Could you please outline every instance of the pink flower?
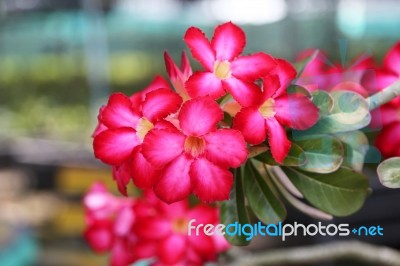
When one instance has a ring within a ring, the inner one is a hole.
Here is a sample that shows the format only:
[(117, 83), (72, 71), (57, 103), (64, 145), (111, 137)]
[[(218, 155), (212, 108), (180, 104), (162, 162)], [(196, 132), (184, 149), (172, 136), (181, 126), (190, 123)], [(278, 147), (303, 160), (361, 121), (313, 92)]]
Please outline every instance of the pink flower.
[(145, 197), (139, 200), (135, 208), (138, 220), (134, 227), (134, 232), (140, 240), (135, 247), (135, 250), (147, 251), (147, 256), (157, 259), (153, 265), (184, 265), (200, 266), (208, 262), (216, 260), (218, 253), (225, 251), (229, 248), (229, 245), (223, 236), (215, 234), (211, 236), (204, 235), (204, 231), (200, 230), (197, 236), (193, 230), (188, 236), (188, 224), (190, 220), (196, 219), (195, 224), (209, 224), (216, 225), (219, 221), (219, 209), (202, 204), (197, 205), (190, 209), (188, 199), (171, 204), (167, 204), (160, 201), (153, 193), (145, 192)]
[(193, 27), (189, 28), (185, 34), (184, 39), (190, 49), (193, 56), (205, 69), (205, 71), (195, 73), (190, 77), (186, 83), (186, 88), (188, 93), (192, 98), (202, 96), (209, 96), (214, 99), (221, 97), (227, 92), (231, 93), (235, 100), (244, 106), (248, 106), (251, 101), (257, 96), (258, 88), (254, 81), (264, 76), (275, 67), (275, 63), (272, 57), (264, 53), (258, 53), (251, 55), (238, 57), (242, 52), (246, 42), (244, 32), (237, 26), (230, 22), (221, 25), (216, 28), (211, 42), (208, 41), (204, 34), (200, 29)]
[(188, 199), (168, 205), (161, 201), (150, 191), (145, 191), (141, 198), (121, 198), (111, 195), (101, 183), (95, 183), (85, 196), (84, 201), (86, 221), (87, 226), (84, 232), (84, 238), (94, 251), (100, 253), (111, 253), (110, 260), (110, 266), (126, 266), (143, 259), (153, 259), (153, 265), (203, 265), (207, 262), (216, 260), (218, 253), (226, 251), (230, 246), (222, 235), (215, 234), (207, 237), (202, 230), (197, 236), (194, 231), (188, 236), (188, 222), (192, 219), (196, 219), (196, 225), (200, 223), (216, 225), (219, 221), (219, 212), (218, 208), (200, 204), (190, 209)]
[[(359, 93), (366, 98), (374, 90), (368, 90), (362, 86), (364, 77), (367, 73), (369, 75), (376, 72), (372, 69), (376, 66), (372, 57), (363, 55), (359, 56), (352, 61), (350, 67), (344, 67), (340, 64), (335, 64), (330, 61), (324, 52), (320, 51), (312, 61), (310, 61), (304, 69), (300, 78), (295, 83), (306, 88), (310, 91), (321, 90), (329, 91), (340, 90), (347, 90)], [(310, 49), (303, 51), (298, 55), (297, 60), (303, 60), (312, 55), (317, 50), (313, 49)]]
[(147, 132), (153, 128), (162, 128), (171, 126), (173, 125), (163, 120), (170, 114), (175, 113), (180, 107), (182, 100), (178, 95), (168, 88), (162, 87), (155, 87), (162, 85), (165, 81), (160, 83), (160, 78), (156, 78), (154, 82), (144, 91), (133, 95), (130, 98), (121, 93), (115, 93), (111, 95), (107, 104), (100, 111), (100, 125), (95, 133), (93, 145), (95, 156), (104, 162), (113, 166), (113, 175), (117, 182), (120, 192), (126, 195), (126, 186), (130, 180), (131, 175), (135, 184), (140, 188), (147, 188), (152, 186), (158, 178), (159, 174), (147, 161), (142, 154), (142, 143)]
[(317, 122), (319, 109), (305, 96), (300, 94), (286, 94), (286, 87), (291, 80), (296, 77), (296, 71), (288, 62), (281, 59), (276, 59), (278, 65), (274, 74), (268, 76), (263, 79), (263, 90), (251, 106), (243, 108), (235, 117), (233, 123), (233, 128), (240, 130), (243, 134), (245, 139), (248, 143), (256, 145), (261, 143), (268, 137), (268, 141), (272, 155), (277, 162), (282, 163), (289, 151), (292, 143), (287, 138), (284, 126), (301, 130), (309, 128)]
[(111, 252), (110, 264), (113, 266), (125, 266), (133, 263), (136, 259), (131, 252), (132, 246), (136, 243), (136, 239), (132, 231), (136, 219), (133, 208), (135, 204), (135, 200), (118, 198), (109, 193), (105, 187), (99, 183), (95, 183), (85, 196), (84, 201), (87, 227), (84, 232), (84, 238), (93, 250), (99, 253)]
[(238, 131), (230, 129), (217, 129), (217, 123), (223, 119), (223, 113), (216, 102), (207, 97), (191, 99), (183, 104), (178, 117), (180, 129), (153, 129), (146, 136), (142, 148), (144, 157), (154, 166), (162, 171), (161, 178), (154, 184), (154, 191), (159, 198), (168, 203), (176, 202), (185, 198), (192, 192), (202, 201), (209, 202), (228, 199), (233, 180), (232, 174), (227, 168), (232, 167), (238, 167), (246, 160), (248, 152), (242, 134)]
[(185, 87), (185, 83), (192, 74), (192, 68), (191, 68), (189, 60), (185, 52), (182, 52), (181, 63), (181, 68), (178, 67), (174, 62), (167, 52), (165, 52), (164, 55), (165, 63), (167, 72), (170, 80), (174, 87), (176, 92), (180, 95), (183, 100), (183, 101), (187, 101), (190, 97), (188, 95)]

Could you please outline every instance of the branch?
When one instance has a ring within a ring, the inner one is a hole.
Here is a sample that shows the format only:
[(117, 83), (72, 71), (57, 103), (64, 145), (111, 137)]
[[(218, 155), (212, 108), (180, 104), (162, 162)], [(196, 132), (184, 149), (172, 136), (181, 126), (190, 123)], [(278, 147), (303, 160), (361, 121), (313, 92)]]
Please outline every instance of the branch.
[(345, 258), (370, 263), (374, 265), (381, 265), (400, 266), (400, 252), (390, 248), (369, 244), (354, 240), (351, 241), (340, 241), (312, 246), (304, 247), (288, 248), (268, 251), (264, 253), (249, 255), (242, 255), (236, 258), (234, 262), (229, 265), (234, 266), (247, 265), (245, 266), (272, 265), (292, 265), (307, 264), (331, 261)]
[(398, 96), (400, 96), (400, 80), (399, 80), (394, 83), (375, 94), (366, 99), (369, 103), (369, 109), (372, 110), (390, 101)]

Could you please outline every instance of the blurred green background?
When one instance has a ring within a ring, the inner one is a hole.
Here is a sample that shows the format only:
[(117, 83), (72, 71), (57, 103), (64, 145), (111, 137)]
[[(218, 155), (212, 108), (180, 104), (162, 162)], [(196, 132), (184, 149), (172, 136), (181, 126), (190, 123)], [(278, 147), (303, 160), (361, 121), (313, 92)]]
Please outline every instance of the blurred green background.
[[(130, 94), (145, 87), (155, 74), (165, 75), (163, 53), (166, 49), (176, 60), (185, 46), (182, 39), (186, 28), (193, 25), (202, 28), (210, 37), (215, 26), (229, 19), (245, 28), (247, 36), (246, 52), (264, 51), (275, 56), (293, 60), (298, 52), (306, 48), (319, 48), (327, 52), (331, 59), (348, 65), (354, 56), (361, 54), (371, 54), (380, 60), (386, 51), (400, 36), (400, 4), (395, 0), (185, 0), (0, 0), (0, 188), (0, 233), (0, 265), (106, 265), (106, 258), (93, 255), (79, 236), (84, 226), (80, 201), (83, 193), (94, 180), (101, 179), (114, 189), (109, 170), (94, 160), (91, 150), (91, 133), (95, 126), (98, 108), (107, 101), (108, 95), (115, 90)], [(17, 252), (21, 255), (21, 262), (14, 259)], [(13, 261), (7, 260), (8, 255), (15, 255)]]

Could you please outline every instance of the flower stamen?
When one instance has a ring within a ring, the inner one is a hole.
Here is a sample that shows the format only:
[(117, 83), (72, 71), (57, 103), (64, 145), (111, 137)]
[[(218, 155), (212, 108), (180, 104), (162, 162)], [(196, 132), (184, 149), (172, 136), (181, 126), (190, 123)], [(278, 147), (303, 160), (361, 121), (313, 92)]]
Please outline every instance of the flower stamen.
[(205, 140), (200, 137), (190, 136), (186, 138), (184, 145), (184, 151), (188, 154), (189, 154), (193, 157), (197, 157), (203, 153), (205, 149)]
[(217, 60), (214, 65), (214, 75), (219, 79), (226, 79), (231, 77), (231, 75), (230, 62), (226, 60), (225, 61), (221, 61)]
[(274, 109), (275, 101), (274, 99), (270, 98), (268, 100), (263, 103), (259, 109), (260, 114), (265, 118), (271, 118), (275, 116), (276, 112)]
[(137, 127), (136, 126), (137, 134), (138, 138), (142, 141), (146, 135), (154, 126), (150, 121), (143, 117), (139, 120)]

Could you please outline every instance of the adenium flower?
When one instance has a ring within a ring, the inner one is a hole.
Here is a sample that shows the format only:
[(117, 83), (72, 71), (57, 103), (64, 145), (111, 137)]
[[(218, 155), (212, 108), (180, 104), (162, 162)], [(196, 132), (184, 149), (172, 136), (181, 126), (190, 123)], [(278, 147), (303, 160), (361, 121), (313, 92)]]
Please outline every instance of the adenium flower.
[(235, 115), (233, 122), (233, 128), (241, 131), (245, 139), (248, 143), (256, 145), (261, 143), (268, 137), (268, 141), (273, 158), (281, 164), (289, 151), (292, 143), (287, 138), (284, 126), (300, 130), (306, 129), (314, 125), (318, 119), (318, 108), (305, 96), (299, 93), (289, 94), (285, 91), (289, 82), (296, 77), (296, 71), (287, 61), (280, 59), (276, 59), (278, 65), (272, 74), (263, 78), (263, 90), (256, 99), (250, 106), (242, 108), (240, 112)]
[[(315, 58), (308, 63), (296, 83), (306, 88), (310, 91), (321, 90), (329, 91), (342, 90), (352, 91), (360, 94), (365, 97), (368, 97), (374, 90), (367, 90), (363, 85), (363, 79), (366, 74), (371, 74), (372, 70), (375, 66), (375, 63), (371, 55), (361, 55), (355, 58), (348, 67), (345, 67), (341, 64), (331, 63), (330, 61), (324, 52), (318, 51)], [(299, 53), (296, 61), (300, 61), (305, 59), (318, 50), (315, 49), (308, 49)]]
[(230, 246), (223, 236), (216, 234), (209, 236), (200, 231), (198, 236), (193, 231), (189, 236), (188, 231), (188, 222), (193, 219), (196, 219), (196, 224), (211, 224), (216, 225), (219, 221), (219, 212), (218, 208), (200, 204), (190, 208), (188, 199), (171, 204), (167, 204), (161, 201), (150, 191), (146, 191), (143, 198), (139, 199), (135, 208), (135, 212), (137, 216), (137, 222), (134, 227), (134, 232), (140, 240), (135, 247), (135, 250), (146, 251), (149, 257), (155, 258), (154, 266), (159, 265), (187, 265), (200, 266), (208, 262), (216, 260), (218, 253), (226, 251)]
[(132, 232), (134, 223), (136, 219), (133, 208), (135, 201), (131, 199), (118, 198), (109, 193), (102, 183), (95, 183), (84, 197), (84, 203), (86, 220), (87, 226), (84, 232), (84, 238), (93, 250), (99, 253), (111, 252), (110, 263), (111, 266), (125, 266), (130, 264), (136, 260), (131, 251), (133, 246), (136, 241), (135, 237)]
[(230, 22), (218, 26), (215, 30), (212, 40), (209, 42), (202, 31), (198, 28), (192, 27), (188, 29), (184, 37), (185, 41), (189, 47), (194, 58), (199, 61), (206, 71), (197, 71), (190, 77), (186, 83), (186, 89), (190, 97), (208, 96), (214, 99), (218, 99), (228, 92), (243, 106), (248, 106), (257, 96), (258, 86), (253, 82), (264, 76), (275, 67), (275, 62), (272, 57), (264, 53), (258, 53), (247, 56), (239, 56), (243, 51), (245, 44), (245, 34), (242, 29)]
[(146, 135), (142, 148), (143, 156), (154, 166), (161, 170), (161, 176), (154, 186), (154, 193), (165, 202), (170, 203), (185, 199), (192, 191), (201, 201), (209, 202), (228, 199), (233, 180), (233, 176), (228, 167), (238, 167), (246, 160), (248, 152), (242, 135), (239, 131), (230, 129), (217, 129), (217, 123), (223, 119), (223, 112), (215, 101), (208, 97), (199, 97), (188, 101), (183, 104), (178, 116), (180, 128), (153, 129)]
[(155, 127), (156, 128), (172, 127), (172, 125), (164, 120), (167, 116), (179, 110), (182, 101), (181, 97), (167, 87), (156, 87), (166, 84), (160, 80), (162, 78), (157, 78), (147, 89), (142, 92), (137, 93), (129, 97), (121, 93), (115, 93), (111, 95), (107, 104), (101, 109), (99, 118), (100, 124), (95, 132), (93, 144), (95, 156), (104, 162), (113, 166), (113, 175), (117, 182), (121, 193), (126, 194), (126, 188), (131, 176), (135, 184), (140, 188), (146, 188), (151, 187), (158, 178), (159, 174), (147, 161), (142, 154), (141, 148), (143, 140), (148, 131)]
[(166, 51), (164, 57), (166, 68), (169, 78), (175, 90), (181, 97), (185, 101), (191, 98), (189, 97), (185, 87), (185, 83), (192, 74), (192, 69), (188, 58), (185, 52), (182, 52), (181, 61), (181, 68), (178, 67)]
[(141, 198), (124, 198), (116, 197), (107, 191), (104, 185), (100, 183), (95, 183), (84, 197), (85, 214), (87, 227), (84, 232), (84, 238), (94, 251), (100, 253), (110, 253), (110, 266), (126, 266), (143, 259), (150, 259), (153, 266), (160, 265), (203, 265), (207, 262), (216, 260), (218, 254), (228, 249), (229, 245), (222, 235), (215, 234), (209, 237), (200, 231), (199, 235), (192, 234), (188, 236), (188, 222), (192, 219), (196, 219), (196, 223), (211, 224), (216, 225), (219, 221), (219, 212), (218, 208), (200, 204), (190, 208), (188, 199), (168, 205), (161, 201), (149, 190), (145, 191)]

